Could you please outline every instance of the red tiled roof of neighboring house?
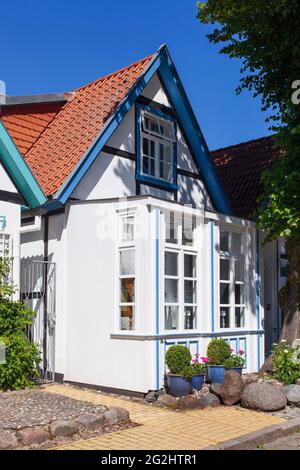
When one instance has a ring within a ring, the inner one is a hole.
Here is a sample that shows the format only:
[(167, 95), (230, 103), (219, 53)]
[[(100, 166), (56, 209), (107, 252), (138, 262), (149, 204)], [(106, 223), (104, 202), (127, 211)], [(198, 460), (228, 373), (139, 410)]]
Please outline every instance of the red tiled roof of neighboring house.
[(274, 143), (272, 136), (258, 139), (219, 149), (210, 152), (222, 183), (232, 208), (234, 215), (244, 218), (252, 219), (257, 205), (257, 199), (262, 190), (260, 180), (263, 171), (271, 166), (279, 156), (280, 150), (273, 147)]
[(46, 195), (54, 194), (70, 174), (102, 129), (109, 118), (142, 73), (152, 57), (151, 56), (75, 90), (74, 98), (66, 103), (25, 156), (26, 161)]
[(63, 104), (54, 102), (55, 103), (38, 103), (26, 105), (22, 105), (2, 106), (0, 112), (0, 116), (6, 128), (10, 134), (22, 155), (24, 156), (36, 141), (44, 130), (57, 114)]

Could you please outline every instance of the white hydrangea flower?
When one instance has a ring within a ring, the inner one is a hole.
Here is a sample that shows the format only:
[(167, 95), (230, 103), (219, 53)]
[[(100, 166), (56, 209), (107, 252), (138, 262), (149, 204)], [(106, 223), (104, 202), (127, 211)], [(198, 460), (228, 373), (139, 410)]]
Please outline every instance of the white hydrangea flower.
[(286, 349), (284, 349), (283, 353), (284, 352), (286, 355), (289, 351)]

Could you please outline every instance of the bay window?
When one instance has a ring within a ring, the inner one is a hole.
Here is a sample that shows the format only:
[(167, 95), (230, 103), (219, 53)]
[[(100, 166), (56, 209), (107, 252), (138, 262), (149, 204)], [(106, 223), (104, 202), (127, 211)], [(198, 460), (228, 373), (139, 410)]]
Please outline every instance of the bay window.
[(220, 328), (238, 328), (245, 327), (245, 265), (243, 241), (243, 233), (231, 232), (224, 230), (220, 230), (220, 241), (219, 290), (219, 324)]

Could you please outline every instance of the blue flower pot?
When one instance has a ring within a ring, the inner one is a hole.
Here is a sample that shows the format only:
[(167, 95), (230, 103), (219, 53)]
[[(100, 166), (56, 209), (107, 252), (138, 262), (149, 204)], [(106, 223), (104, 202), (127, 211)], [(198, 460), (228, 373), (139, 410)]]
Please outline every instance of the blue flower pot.
[(205, 378), (205, 374), (200, 374), (202, 375), (197, 375), (193, 376), (191, 380), (191, 384), (192, 388), (198, 391), (202, 389), (204, 382)]
[(224, 366), (214, 365), (210, 365), (212, 366), (208, 366), (208, 373), (211, 383), (216, 383), (223, 384), (224, 382), (224, 378), (225, 368)]
[(179, 375), (172, 374), (168, 374), (167, 377), (167, 382), (168, 386), (169, 394), (175, 397), (180, 397), (185, 396), (189, 394), (191, 390), (191, 382), (183, 377)]
[(232, 368), (227, 370), (232, 370), (240, 374), (242, 374), (242, 369), (244, 368), (240, 367), (235, 367), (237, 368)]

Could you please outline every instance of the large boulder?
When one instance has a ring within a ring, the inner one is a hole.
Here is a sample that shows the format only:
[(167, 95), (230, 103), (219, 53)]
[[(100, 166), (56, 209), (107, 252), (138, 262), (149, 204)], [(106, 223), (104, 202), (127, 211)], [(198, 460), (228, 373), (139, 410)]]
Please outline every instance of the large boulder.
[(91, 431), (95, 431), (99, 429), (104, 425), (105, 421), (105, 419), (104, 414), (100, 415), (88, 414), (84, 415), (82, 415), (78, 417), (75, 421), (79, 426), (81, 428)]
[(240, 401), (243, 389), (243, 384), (240, 373), (230, 370), (225, 372), (224, 377), (224, 382), (222, 394), (221, 398), (224, 405), (230, 406), (235, 404)]
[(11, 431), (2, 429), (0, 429), (0, 450), (4, 450), (11, 449), (17, 447), (18, 443), (17, 439), (15, 435), (16, 434)]
[(168, 394), (163, 394), (165, 395), (160, 395), (154, 405), (160, 407), (174, 407), (176, 402), (176, 398)]
[(286, 396), (288, 403), (298, 407), (300, 407), (300, 385), (295, 385), (291, 384), (293, 385), (288, 385), (284, 387), (284, 392)]
[(177, 400), (176, 401), (176, 408), (180, 410), (189, 410), (198, 408), (199, 404), (199, 400), (195, 397), (191, 396), (184, 396), (186, 397), (182, 397)]
[(286, 397), (283, 391), (265, 382), (260, 383), (252, 383), (246, 386), (242, 394), (241, 399), (241, 405), (246, 408), (255, 410), (268, 411), (276, 411), (285, 408), (287, 401)]
[(196, 401), (198, 401), (198, 407), (201, 408), (216, 407), (220, 405), (220, 401), (218, 397), (212, 393), (208, 392), (210, 393), (208, 393)]
[(225, 372), (224, 377), (224, 384), (220, 384), (214, 383), (210, 385), (210, 391), (214, 394), (219, 398), (220, 398), (223, 404), (230, 406), (235, 404), (240, 401), (241, 395), (244, 387), (242, 379), (240, 374), (235, 371), (230, 370)]
[(29, 446), (35, 444), (40, 444), (50, 439), (50, 435), (48, 432), (41, 428), (25, 428), (18, 431), (17, 436), (20, 443), (24, 446)]
[(71, 420), (56, 420), (50, 423), (50, 431), (53, 436), (58, 437), (71, 436), (75, 434), (78, 430), (78, 424), (75, 422)]

